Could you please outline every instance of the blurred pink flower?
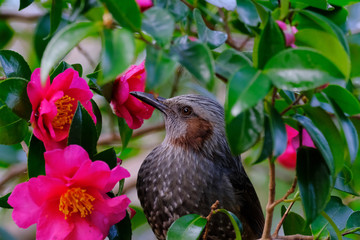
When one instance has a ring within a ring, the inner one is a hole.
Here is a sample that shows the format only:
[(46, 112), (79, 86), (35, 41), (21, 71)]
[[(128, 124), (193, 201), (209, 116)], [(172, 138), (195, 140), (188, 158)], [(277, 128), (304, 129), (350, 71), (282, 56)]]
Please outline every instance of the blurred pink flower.
[(153, 6), (153, 4), (152, 0), (136, 0), (136, 1), (140, 8), (141, 12), (143, 12), (149, 8)]
[(78, 72), (70, 68), (61, 73), (54, 78), (51, 84), (48, 76), (45, 86), (42, 85), (40, 79), (40, 68), (36, 68), (31, 76), (31, 79), (27, 87), (27, 91), (32, 107), (32, 112), (30, 121), (34, 129), (34, 135), (44, 143), (46, 150), (50, 150), (58, 148), (66, 148), (68, 135), (72, 119), (78, 105), (78, 101), (82, 104), (92, 117), (96, 124), (96, 118), (92, 109), (91, 99), (93, 95), (86, 81), (82, 78), (80, 78)]
[(282, 21), (276, 20), (278, 21), (276, 21), (278, 25), (283, 32), (285, 37), (286, 46), (294, 48), (296, 48), (295, 41), (295, 35), (298, 31), (296, 27), (295, 26), (291, 26)]
[[(296, 160), (297, 156), (296, 149), (300, 147), (300, 143), (299, 132), (293, 128), (287, 125), (286, 126), (286, 130), (288, 139), (287, 142), (287, 146), (285, 152), (280, 155), (277, 159), (280, 165), (290, 169), (295, 169), (296, 165)], [(315, 146), (312, 140), (309, 135), (305, 129), (303, 129), (302, 136), (302, 145), (315, 148)]]
[(119, 76), (116, 79), (113, 86), (111, 105), (114, 112), (118, 117), (124, 118), (126, 122), (131, 129), (136, 129), (140, 127), (143, 123), (144, 119), (149, 119), (152, 115), (154, 108), (151, 106), (142, 102), (133, 96), (128, 93), (134, 91), (139, 91), (144, 92), (145, 88), (146, 78), (146, 73), (143, 61), (140, 65), (133, 65), (127, 70)]
[(117, 223), (125, 217), (130, 200), (124, 195), (113, 198), (108, 197), (106, 193), (112, 190), (112, 189), (119, 180), (130, 176), (129, 172), (125, 169), (119, 166), (111, 170), (105, 162), (99, 161), (91, 161), (86, 151), (78, 145), (71, 145), (63, 149), (58, 149), (45, 152), (45, 166), (46, 176), (39, 176), (31, 179), (27, 182), (17, 185), (7, 201), (14, 208), (12, 216), (16, 224), (22, 228), (26, 228), (33, 224), (37, 224), (37, 234), (36, 239), (41, 240), (55, 239), (80, 240), (97, 240), (104, 239), (108, 234), (110, 227)]

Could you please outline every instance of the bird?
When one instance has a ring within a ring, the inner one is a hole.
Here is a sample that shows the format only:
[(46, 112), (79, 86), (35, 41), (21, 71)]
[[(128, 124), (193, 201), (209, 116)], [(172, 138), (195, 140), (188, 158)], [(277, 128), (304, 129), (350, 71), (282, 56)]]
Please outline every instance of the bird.
[[(200, 95), (192, 94), (182, 95), (170, 98), (155, 97), (153, 94), (134, 91), (129, 94), (161, 111), (164, 117), (166, 134), (162, 143), (153, 149), (140, 166), (136, 186), (139, 199), (149, 224), (158, 240), (166, 239), (166, 235), (169, 228), (174, 221), (182, 216), (189, 214), (198, 214), (202, 216), (207, 216), (213, 203), (219, 200), (219, 208), (223, 208), (235, 214), (241, 222), (243, 228), (242, 239), (249, 240), (260, 238), (264, 227), (264, 215), (257, 194), (242, 165), (240, 156), (232, 155), (226, 136), (225, 130), (224, 109), (216, 100)], [(228, 217), (224, 213), (213, 214), (209, 224), (207, 239), (235, 239), (234, 229)]]

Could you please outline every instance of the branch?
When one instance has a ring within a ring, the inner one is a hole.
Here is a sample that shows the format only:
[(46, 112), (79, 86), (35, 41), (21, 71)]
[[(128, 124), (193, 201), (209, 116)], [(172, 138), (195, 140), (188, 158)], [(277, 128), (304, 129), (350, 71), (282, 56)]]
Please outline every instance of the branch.
[(41, 17), (44, 15), (33, 14), (35, 15), (23, 15), (19, 14), (5, 13), (1, 13), (0, 15), (0, 19), (7, 20), (11, 19), (12, 21), (13, 19), (25, 22), (32, 22), (36, 21)]
[(272, 156), (271, 156), (267, 159), (269, 159), (269, 193), (268, 202), (266, 208), (266, 216), (264, 228), (262, 236), (262, 239), (269, 239), (270, 237), (272, 223), (273, 215), (274, 208), (273, 205), (275, 198), (275, 165), (273, 161), (272, 160)]
[(297, 105), (304, 95), (302, 94), (300, 94), (295, 100), (295, 101), (290, 104), (287, 108), (283, 110), (280, 114), (282, 116), (287, 112), (295, 105)]
[(19, 174), (24, 173), (25, 175), (27, 168), (27, 164), (25, 163), (20, 163), (22, 164), (17, 164), (12, 166), (8, 169), (6, 173), (0, 181), (0, 189), (2, 188), (4, 184), (5, 184), (12, 179), (19, 176)]
[(284, 196), (280, 199), (276, 201), (272, 204), (272, 207), (275, 208), (275, 206), (287, 199), (288, 196), (293, 193), (296, 187), (297, 183), (297, 177), (295, 177), (291, 187)]
[(204, 234), (202, 239), (205, 240), (207, 239), (207, 237), (209, 230), (209, 223), (212, 217), (219, 205), (219, 200), (215, 200), (217, 201), (211, 206), (211, 210), (209, 214), (206, 218), (207, 222), (205, 228)]

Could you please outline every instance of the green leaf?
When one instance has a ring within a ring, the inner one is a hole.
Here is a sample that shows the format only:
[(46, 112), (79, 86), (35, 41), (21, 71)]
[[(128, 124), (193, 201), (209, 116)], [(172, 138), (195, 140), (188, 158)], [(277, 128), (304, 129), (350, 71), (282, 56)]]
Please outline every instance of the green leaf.
[(183, 20), (188, 16), (189, 12), (190, 12), (188, 7), (182, 2), (177, 0), (163, 0), (159, 1), (156, 1), (154, 2), (155, 6), (167, 9), (174, 17), (176, 22)]
[(281, 116), (274, 107), (273, 107), (268, 103), (266, 107), (269, 114), (269, 120), (270, 128), (272, 139), (273, 156), (276, 157), (280, 156), (285, 150), (286, 148), (287, 139), (287, 135), (285, 125), (281, 117)]
[(53, 71), (51, 72), (50, 77), (50, 81), (52, 82), (55, 77), (66, 70), (66, 69), (71, 68), (72, 68), (71, 65), (64, 61), (61, 61)]
[(227, 89), (226, 110), (230, 120), (235, 117), (241, 113), (254, 106), (267, 95), (271, 87), (271, 82), (269, 78), (262, 74), (260, 70), (248, 66), (242, 68), (235, 73), (230, 80)]
[[(330, 147), (333, 158), (333, 163), (334, 164), (329, 165), (330, 170), (332, 165), (334, 166), (334, 175), (340, 172), (343, 167), (344, 161), (345, 142), (339, 140), (342, 139), (339, 131), (334, 123), (331, 118), (331, 117), (326, 111), (319, 107), (314, 108), (306, 105), (302, 108), (306, 111), (305, 112), (310, 119), (316, 127), (323, 135), (328, 143), (329, 147)], [(323, 140), (318, 140), (321, 141)], [(326, 151), (328, 150), (323, 150)], [(331, 157), (329, 160), (330, 161)]]
[(44, 83), (48, 75), (53, 66), (58, 62), (73, 48), (82, 40), (87, 37), (95, 34), (99, 32), (102, 26), (98, 23), (90, 22), (76, 22), (65, 27), (55, 34), (46, 47), (41, 62), (41, 79)]
[(99, 138), (101, 133), (102, 127), (102, 117), (101, 112), (98, 106), (94, 100), (92, 98), (91, 100), (93, 112), (96, 118), (96, 126), (97, 134), (97, 138)]
[(304, 116), (296, 114), (294, 117), (306, 130), (309, 134), (315, 145), (318, 148), (322, 155), (322, 159), (324, 159), (330, 172), (331, 172), (333, 175), (335, 171), (334, 160), (329, 144), (323, 134), (314, 124), (310, 119)]
[(84, 107), (80, 103), (79, 102), (75, 113), (70, 127), (68, 141), (68, 145), (74, 144), (79, 145), (85, 149), (88, 153), (91, 159), (96, 153), (97, 138), (97, 132), (96, 127), (93, 120), (90, 115)]
[(349, 217), (346, 223), (346, 228), (347, 228), (349, 232), (349, 230), (353, 230), (357, 229), (357, 234), (360, 234), (360, 211), (355, 211), (357, 212), (353, 212)]
[(350, 52), (351, 66), (351, 77), (359, 77), (360, 75), (360, 33), (352, 35), (351, 35), (347, 37), (347, 39), (349, 43)]
[(311, 148), (305, 147), (300, 147), (297, 151), (297, 161), (296, 172), (298, 179), (300, 194), (303, 205), (307, 223), (313, 222), (316, 217), (320, 214), (325, 207), (329, 199), (332, 181), (332, 177), (327, 164), (322, 156), (319, 151), (319, 150)]
[[(287, 235), (293, 235), (297, 234), (306, 235), (312, 235), (311, 230), (308, 224), (306, 224), (305, 220), (298, 214), (294, 212), (289, 212), (284, 220), (283, 225), (284, 234)], [(286, 210), (284, 204), (281, 208), (281, 215), (283, 216)]]
[(19, 11), (25, 8), (31, 4), (34, 0), (20, 0), (20, 4)]
[(340, 79), (344, 79), (343, 75), (339, 72), (334, 64), (320, 53), (318, 51), (311, 49), (301, 47), (294, 49), (288, 49), (283, 51), (272, 58), (270, 60), (265, 67), (264, 72), (272, 81), (275, 86), (284, 90), (302, 91), (312, 89), (333, 81)]
[(20, 117), (26, 120), (29, 120), (32, 111), (32, 107), (27, 94), (27, 86), (28, 82), (26, 79), (18, 78), (9, 78), (3, 81), (0, 81), (0, 100), (6, 104), (12, 111)]
[[(146, 55), (145, 66), (147, 75), (146, 80), (146, 88), (150, 90), (155, 89), (166, 81), (173, 73), (175, 69), (176, 65), (176, 61), (170, 58), (169, 54), (163, 49), (156, 49), (152, 46), (148, 45), (146, 49)], [(166, 71), (163, 70), (166, 69)]]
[(222, 45), (227, 39), (227, 34), (220, 31), (215, 31), (208, 28), (205, 23), (201, 15), (201, 14), (200, 10), (194, 8), (193, 12), (193, 16), (198, 30), (198, 34), (200, 41), (207, 44), (210, 49), (214, 49)]
[(173, 34), (175, 26), (175, 22), (172, 15), (166, 10), (161, 8), (153, 7), (148, 10), (144, 12), (144, 17), (142, 21), (142, 29), (153, 37), (160, 46), (166, 46), (171, 41)]
[[(324, 211), (340, 230), (345, 228), (346, 222), (351, 214), (352, 214), (353, 210), (347, 206), (344, 205), (339, 197), (331, 196), (330, 201), (328, 202)], [(324, 217), (320, 215), (312, 222), (311, 227), (313, 234), (316, 238), (317, 236), (322, 239), (329, 235), (336, 236), (335, 231), (329, 223)], [(337, 239), (336, 237), (332, 239)]]
[(113, 29), (115, 30), (104, 29), (103, 33), (104, 35), (103, 41), (102, 62), (103, 78), (101, 82), (98, 82), (98, 84), (104, 84), (109, 82), (115, 79), (116, 77), (127, 69), (131, 63), (134, 57), (135, 48), (135, 44), (133, 36), (128, 30), (124, 29)]
[(131, 206), (129, 207), (136, 211), (136, 213), (131, 220), (132, 225), (132, 229), (133, 231), (142, 225), (147, 224), (148, 222), (142, 208), (138, 206)]
[(353, 187), (352, 180), (353, 178), (351, 170), (348, 166), (344, 165), (343, 169), (342, 170), (338, 175), (335, 181), (335, 183), (334, 188), (340, 191), (341, 191), (357, 196), (359, 196), (359, 193), (356, 192)]
[(80, 78), (81, 76), (82, 78), (83, 70), (82, 65), (78, 63), (79, 64), (71, 64), (71, 68), (75, 69), (74, 70), (78, 72)]
[(335, 8), (329, 4), (327, 0), (315, 0), (317, 1), (309, 0), (290, 0), (291, 3), (295, 3), (299, 2), (308, 6), (309, 6), (324, 10), (331, 10)]
[(25, 137), (28, 132), (28, 123), (24, 120), (20, 118), (16, 115), (5, 105), (0, 101), (0, 144), (10, 145), (18, 143), (22, 141)]
[(344, 134), (345, 140), (347, 143), (349, 153), (351, 162), (354, 162), (356, 156), (359, 149), (359, 142), (358, 135), (356, 129), (353, 124), (348, 117), (344, 114), (342, 110), (331, 96), (327, 96), (332, 107), (339, 122), (341, 126), (342, 132)]
[(12, 28), (10, 27), (6, 21), (0, 20), (0, 33), (1, 37), (0, 40), (0, 49), (1, 49), (6, 46), (6, 45), (12, 38), (14, 34), (14, 32)]
[(140, 10), (135, 0), (117, 1), (119, 0), (101, 0), (106, 6), (106, 7), (112, 15), (115, 20), (123, 27), (133, 31), (140, 31), (141, 25), (141, 19)]
[[(344, 77), (346, 79), (348, 79), (350, 75), (351, 64), (350, 59), (346, 51), (340, 42), (337, 37), (332, 34), (320, 30), (312, 29), (304, 29), (296, 32), (296, 45), (301, 46), (310, 47), (315, 49), (328, 59), (337, 67)], [(327, 41), (323, 41), (324, 38)], [(331, 51), (328, 50), (331, 49)]]
[(263, 103), (259, 102), (256, 106), (245, 111), (240, 114), (234, 118), (229, 122), (229, 116), (225, 115), (226, 123), (226, 132), (229, 143), (231, 150), (234, 155), (238, 155), (243, 152), (244, 152), (254, 145), (259, 138), (264, 126), (264, 118)]
[(121, 139), (122, 145), (122, 150), (124, 150), (127, 146), (131, 138), (133, 131), (126, 123), (125, 119), (123, 118), (118, 118), (118, 123), (119, 131)]
[(116, 153), (113, 147), (112, 147), (94, 155), (92, 158), (93, 161), (99, 160), (103, 161), (109, 165), (110, 169), (112, 169), (117, 166), (117, 158)]
[(206, 225), (207, 221), (205, 218), (199, 215), (195, 214), (189, 214), (191, 215), (186, 215), (181, 217), (174, 222), (170, 227), (167, 233), (167, 235), (166, 239), (169, 240), (180, 240), (199, 239)]
[(353, 115), (360, 114), (360, 104), (359, 102), (349, 91), (342, 87), (338, 85), (330, 85), (323, 90), (323, 91), (326, 95), (332, 99), (333, 99), (343, 112), (351, 116)]
[(25, 79), (30, 80), (31, 72), (31, 71), (27, 63), (21, 55), (16, 52), (9, 50), (0, 50), (0, 62), (7, 78), (14, 77), (20, 77)]
[(34, 135), (32, 135), (32, 137), (30, 141), (28, 159), (28, 175), (29, 179), (33, 177), (36, 177), (40, 175), (45, 175), (45, 158), (44, 160), (45, 147), (42, 141), (41, 141)]
[(225, 209), (220, 209), (216, 210), (216, 213), (219, 212), (226, 214), (227, 216), (230, 220), (233, 226), (236, 238), (236, 240), (240, 240), (242, 239), (241, 234), (242, 231), (243, 233), (243, 228), (242, 224), (238, 218), (235, 214)]
[(55, 32), (60, 24), (62, 17), (62, 7), (63, 5), (62, 0), (52, 0), (50, 16), (50, 32), (48, 36), (48, 37), (52, 36)]
[(250, 60), (241, 52), (239, 52), (233, 49), (226, 49), (218, 56), (215, 62), (215, 69), (216, 73), (228, 79), (236, 72), (240, 69), (247, 66), (251, 66), (252, 64)]
[(208, 84), (213, 80), (214, 76), (214, 62), (210, 50), (203, 44), (196, 42), (191, 42), (187, 43), (174, 45), (171, 48), (171, 54), (192, 74), (199, 80), (204, 83)]
[(12, 194), (10, 193), (9, 193), (1, 197), (0, 198), (0, 208), (6, 208), (10, 209), (12, 208), (8, 203), (8, 201), (7, 203), (9, 196)]
[(285, 41), (284, 36), (281, 30), (277, 24), (272, 17), (270, 12), (268, 14), (268, 18), (264, 28), (260, 35), (257, 36), (254, 43), (254, 49), (253, 56), (254, 66), (260, 69), (263, 69), (269, 60), (274, 56), (281, 51), (285, 49)]
[(251, 164), (257, 164), (263, 161), (272, 154), (273, 150), (273, 146), (272, 137), (270, 126), (270, 121), (268, 116), (265, 116), (264, 129), (264, 138), (261, 152), (259, 156), (256, 161), (255, 161)]
[(258, 26), (260, 22), (260, 18), (257, 12), (256, 8), (254, 4), (251, 0), (240, 0), (242, 1), (237, 1), (237, 5), (236, 10), (238, 14), (237, 15), (239, 20), (246, 25), (254, 27)]

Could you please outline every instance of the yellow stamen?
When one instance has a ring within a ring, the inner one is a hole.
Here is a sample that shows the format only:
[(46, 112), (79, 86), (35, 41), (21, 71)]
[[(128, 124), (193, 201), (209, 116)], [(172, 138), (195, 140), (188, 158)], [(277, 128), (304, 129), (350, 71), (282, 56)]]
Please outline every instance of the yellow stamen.
[(74, 114), (73, 113), (73, 108), (72, 110), (73, 104), (70, 102), (74, 101), (74, 98), (69, 97), (68, 95), (65, 95), (59, 99), (55, 102), (55, 104), (57, 108), (57, 114), (53, 120), (52, 119), (52, 124), (54, 128), (59, 129), (63, 129), (64, 125), (69, 124), (71, 124), (72, 119)]
[(94, 197), (87, 193), (85, 189), (77, 188), (70, 188), (67, 192), (62, 195), (60, 199), (59, 210), (64, 213), (65, 217), (65, 219), (73, 213), (80, 213), (81, 217), (86, 217), (86, 216), (91, 214), (94, 208), (92, 203), (95, 199)]

